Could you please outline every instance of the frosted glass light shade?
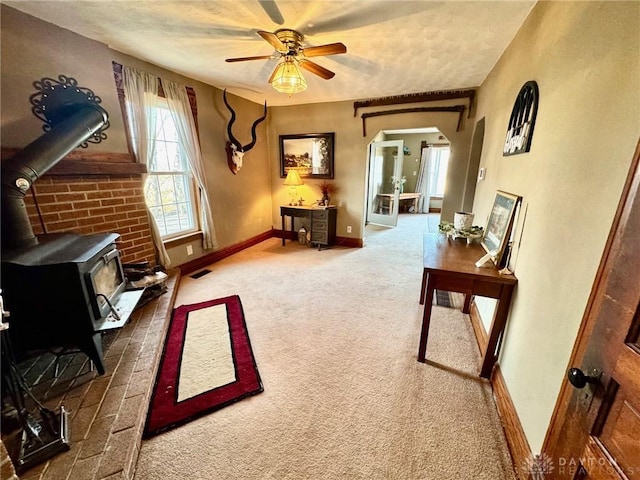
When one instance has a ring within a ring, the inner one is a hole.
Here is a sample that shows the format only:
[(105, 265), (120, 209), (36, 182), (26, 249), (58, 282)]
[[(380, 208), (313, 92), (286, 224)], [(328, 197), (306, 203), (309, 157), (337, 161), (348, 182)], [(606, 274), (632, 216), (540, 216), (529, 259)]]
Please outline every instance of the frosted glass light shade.
[(304, 91), (307, 87), (307, 83), (294, 60), (286, 59), (277, 66), (275, 71), (272, 76), (271, 84), (274, 89), (282, 93), (292, 94)]

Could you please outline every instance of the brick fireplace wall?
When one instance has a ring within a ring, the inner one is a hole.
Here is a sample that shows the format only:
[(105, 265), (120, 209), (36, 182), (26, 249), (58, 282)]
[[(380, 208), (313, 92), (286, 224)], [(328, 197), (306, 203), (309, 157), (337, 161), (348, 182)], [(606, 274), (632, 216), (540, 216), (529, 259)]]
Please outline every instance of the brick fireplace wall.
[(104, 233), (117, 233), (121, 236), (117, 245), (120, 252), (123, 264), (147, 261), (152, 265), (156, 264), (149, 220), (144, 201), (142, 174), (122, 175), (106, 174), (96, 175), (46, 175), (36, 181), (25, 198), (30, 221), (36, 235), (47, 233), (74, 232), (83, 234)]

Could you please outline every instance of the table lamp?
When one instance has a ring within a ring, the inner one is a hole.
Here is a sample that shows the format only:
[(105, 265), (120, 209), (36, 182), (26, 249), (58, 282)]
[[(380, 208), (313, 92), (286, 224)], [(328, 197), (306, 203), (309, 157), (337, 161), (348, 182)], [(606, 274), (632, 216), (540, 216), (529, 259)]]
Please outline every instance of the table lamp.
[[(296, 205), (295, 199), (297, 196), (297, 187), (304, 184), (297, 170), (293, 169), (288, 169), (287, 176), (283, 184), (289, 187), (289, 195), (291, 198), (289, 205), (292, 206)], [(302, 198), (300, 198), (299, 205), (302, 205)]]

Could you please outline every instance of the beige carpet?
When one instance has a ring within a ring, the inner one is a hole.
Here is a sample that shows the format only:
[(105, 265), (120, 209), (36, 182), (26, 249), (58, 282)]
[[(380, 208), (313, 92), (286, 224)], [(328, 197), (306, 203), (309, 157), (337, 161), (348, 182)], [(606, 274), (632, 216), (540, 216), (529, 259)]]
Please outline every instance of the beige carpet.
[(208, 267), (212, 272), (198, 279), (183, 278), (175, 306), (236, 294), (240, 295), (255, 356), (265, 392), (143, 442), (136, 472), (136, 480), (173, 479), (376, 479), (488, 480), (513, 479), (512, 467), (489, 384), (478, 378), (479, 355), (468, 318), (458, 310), (434, 306), (427, 355), (428, 365), (416, 362), (422, 309), (418, 302), (422, 270), (422, 232), (437, 231), (437, 215), (401, 215), (398, 229), (367, 227), (366, 246), (361, 249), (336, 248), (320, 251), (289, 242), (284, 247), (274, 238)]
[(190, 312), (187, 323), (180, 365), (177, 397), (178, 403), (182, 401), (236, 381), (237, 377), (234, 367), (233, 354), (227, 316), (227, 304), (220, 304)]

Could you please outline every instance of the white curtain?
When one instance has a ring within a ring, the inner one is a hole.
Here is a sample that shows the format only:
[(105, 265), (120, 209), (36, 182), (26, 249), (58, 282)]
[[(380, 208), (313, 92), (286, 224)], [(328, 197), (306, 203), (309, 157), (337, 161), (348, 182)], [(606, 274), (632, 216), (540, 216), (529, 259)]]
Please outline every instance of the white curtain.
[[(158, 95), (158, 77), (123, 65), (123, 87), (128, 108), (130, 132), (135, 155), (139, 162), (146, 164), (150, 170), (155, 148), (155, 141), (156, 117), (154, 109), (157, 105)], [(161, 235), (156, 222), (151, 212), (147, 209), (151, 227), (153, 241), (157, 251), (159, 263), (165, 267), (169, 266), (171, 262), (163, 243)]]
[(200, 226), (203, 233), (203, 249), (209, 249), (217, 248), (218, 244), (213, 223), (212, 211), (207, 188), (203, 162), (201, 154), (197, 132), (185, 86), (161, 78), (162, 85), (169, 108), (177, 130), (178, 136), (192, 173), (196, 181), (199, 195), (199, 216)]
[(420, 167), (416, 184), (416, 193), (422, 193), (418, 206), (418, 213), (429, 213), (430, 189), (430, 167), (435, 155), (435, 149), (428, 146), (422, 149)]

